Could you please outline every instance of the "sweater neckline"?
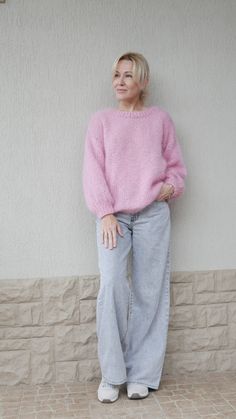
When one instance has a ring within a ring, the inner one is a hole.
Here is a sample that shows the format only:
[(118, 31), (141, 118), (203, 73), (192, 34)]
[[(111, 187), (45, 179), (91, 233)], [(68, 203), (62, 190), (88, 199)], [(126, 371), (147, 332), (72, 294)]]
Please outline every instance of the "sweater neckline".
[(110, 108), (111, 112), (119, 116), (129, 118), (140, 118), (148, 116), (154, 110), (154, 106), (150, 106), (145, 109), (140, 111), (137, 110), (133, 111), (127, 111), (121, 110), (117, 108)]

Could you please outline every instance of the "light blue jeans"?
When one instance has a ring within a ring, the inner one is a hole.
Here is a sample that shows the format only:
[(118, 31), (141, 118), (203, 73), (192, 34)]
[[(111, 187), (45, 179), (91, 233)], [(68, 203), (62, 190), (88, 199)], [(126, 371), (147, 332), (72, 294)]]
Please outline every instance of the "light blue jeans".
[[(96, 223), (98, 258), (100, 274), (100, 288), (97, 298), (96, 321), (98, 344), (98, 356), (102, 374), (105, 380), (112, 384), (121, 384), (125, 382), (132, 382), (141, 383), (156, 390), (159, 386), (164, 361), (167, 339), (169, 317), (170, 295), (170, 210), (168, 202), (155, 200), (139, 212), (131, 214), (120, 212), (114, 213), (124, 234), (122, 238), (117, 231), (117, 246), (110, 249), (102, 243), (101, 230), (101, 220), (96, 216)], [(132, 272), (131, 281), (128, 280), (128, 260), (129, 252), (132, 256)]]

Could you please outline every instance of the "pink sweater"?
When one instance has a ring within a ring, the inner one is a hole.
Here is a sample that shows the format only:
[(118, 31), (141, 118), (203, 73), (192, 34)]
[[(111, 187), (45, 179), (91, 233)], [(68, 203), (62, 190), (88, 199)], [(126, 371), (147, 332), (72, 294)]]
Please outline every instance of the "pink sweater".
[(183, 193), (185, 188), (184, 181), (187, 171), (183, 161), (180, 147), (177, 139), (173, 122), (169, 114), (157, 106), (152, 106), (142, 111), (122, 111), (118, 109), (110, 108), (99, 110), (92, 114), (87, 129), (84, 152), (83, 169), (83, 187), (85, 199), (89, 210), (99, 218), (107, 214), (119, 212), (134, 213), (139, 211), (157, 199), (160, 190), (163, 183), (171, 183), (175, 188), (172, 199), (177, 197)]

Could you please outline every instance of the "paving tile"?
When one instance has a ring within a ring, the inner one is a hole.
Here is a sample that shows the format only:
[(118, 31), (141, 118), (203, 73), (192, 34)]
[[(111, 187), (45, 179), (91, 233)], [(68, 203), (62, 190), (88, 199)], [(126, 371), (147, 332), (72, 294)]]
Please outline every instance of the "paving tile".
[(76, 383), (37, 385), (29, 386), (25, 385), (9, 386), (0, 386), (0, 419), (67, 419), (71, 418), (86, 419), (181, 419), (220, 418), (236, 419), (236, 372), (224, 372), (224, 373), (184, 374), (176, 376), (166, 376), (162, 378), (159, 389), (149, 392), (149, 396), (143, 399), (131, 400), (127, 398), (126, 384), (121, 385), (119, 399), (113, 403), (100, 403), (97, 398), (97, 390), (100, 380), (84, 383)]

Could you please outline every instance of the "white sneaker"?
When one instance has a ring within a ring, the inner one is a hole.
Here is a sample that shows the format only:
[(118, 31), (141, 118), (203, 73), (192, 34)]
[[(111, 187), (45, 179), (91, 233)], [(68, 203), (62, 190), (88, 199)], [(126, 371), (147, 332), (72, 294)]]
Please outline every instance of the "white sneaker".
[(98, 400), (102, 402), (107, 403), (113, 402), (117, 400), (119, 396), (119, 385), (115, 385), (108, 383), (104, 380), (102, 379), (99, 385), (98, 392)]
[(127, 383), (127, 390), (128, 398), (133, 399), (145, 398), (146, 397), (149, 395), (149, 391), (147, 386), (142, 384), (136, 383)]

